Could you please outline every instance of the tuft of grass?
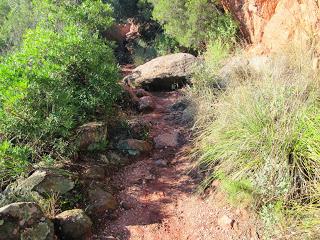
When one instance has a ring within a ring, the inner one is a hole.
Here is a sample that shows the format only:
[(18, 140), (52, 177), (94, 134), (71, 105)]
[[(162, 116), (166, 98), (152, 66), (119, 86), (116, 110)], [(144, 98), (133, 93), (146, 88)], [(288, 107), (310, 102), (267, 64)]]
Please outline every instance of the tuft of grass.
[[(247, 65), (235, 69), (227, 83), (225, 89), (218, 88), (214, 89), (212, 84), (204, 84), (205, 80), (195, 76), (195, 83), (191, 92), (194, 101), (198, 103), (196, 127), (198, 134), (195, 140), (195, 152), (200, 168), (208, 172), (209, 178), (204, 182), (208, 187), (210, 182), (223, 174), (222, 187), (229, 195), (231, 200), (236, 201), (240, 200), (249, 202), (260, 214), (268, 230), (277, 227), (283, 238), (317, 239), (320, 235), (319, 213), (320, 195), (320, 130), (319, 79), (316, 71), (310, 68), (313, 56), (312, 52), (305, 52), (301, 62), (301, 56), (291, 50), (290, 54), (270, 57), (270, 63), (263, 66), (258, 70)], [(272, 231), (265, 236), (275, 237), (276, 231)]]

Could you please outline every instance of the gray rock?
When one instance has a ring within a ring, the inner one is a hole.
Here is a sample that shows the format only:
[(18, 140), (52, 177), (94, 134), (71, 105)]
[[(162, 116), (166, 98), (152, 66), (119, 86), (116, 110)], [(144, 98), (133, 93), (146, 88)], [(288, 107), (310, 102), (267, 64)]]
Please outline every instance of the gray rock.
[(41, 194), (48, 194), (53, 192), (57, 193), (62, 194), (66, 193), (74, 188), (75, 183), (71, 178), (69, 174), (60, 170), (36, 170), (32, 175), (25, 179), (17, 183), (17, 188), (31, 191), (35, 191)]
[(29, 202), (19, 202), (17, 203), (13, 203), (6, 206), (0, 208), (0, 240), (16, 240), (20, 239), (45, 240), (54, 240), (54, 230), (53, 223), (45, 217), (39, 206), (35, 203)]
[(103, 167), (101, 166), (95, 165), (91, 165), (93, 166), (88, 166), (84, 173), (84, 178), (88, 179), (97, 180), (103, 180), (105, 177), (105, 171)]
[(165, 133), (158, 136), (154, 138), (155, 147), (159, 149), (161, 148), (170, 147), (178, 147), (179, 145), (180, 133), (178, 132), (174, 132), (170, 133)]
[(149, 96), (149, 93), (143, 89), (140, 88), (136, 90), (135, 93), (138, 98), (144, 97), (145, 96)]
[(150, 112), (154, 110), (155, 106), (155, 105), (151, 96), (144, 96), (139, 99), (138, 105), (139, 111), (144, 112)]
[(188, 82), (193, 70), (193, 67), (197, 61), (196, 57), (190, 54), (184, 53), (177, 53), (156, 58), (134, 69), (131, 75), (127, 76), (124, 80), (126, 82), (131, 82), (137, 86), (140, 86), (152, 90), (160, 90), (173, 89), (177, 85), (186, 84), (184, 83)]
[(236, 220), (232, 219), (226, 215), (221, 216), (218, 220), (218, 225), (223, 228), (232, 228), (235, 221)]
[(107, 141), (107, 136), (108, 138), (107, 131), (107, 127), (105, 123), (101, 122), (92, 122), (83, 125), (77, 129), (77, 143), (81, 151), (82, 150), (86, 150), (96, 144), (102, 143)]
[(190, 103), (188, 100), (184, 99), (183, 99), (179, 101), (178, 101), (169, 107), (170, 110), (173, 111), (182, 111), (186, 109)]
[(103, 214), (108, 210), (112, 210), (116, 209), (118, 204), (115, 198), (112, 194), (98, 187), (93, 188), (89, 189), (88, 193), (89, 201), (89, 206), (88, 210), (90, 214), (95, 215)]
[(167, 167), (168, 165), (168, 161), (167, 160), (159, 159), (160, 160), (156, 160), (155, 163), (157, 166), (162, 167)]
[(141, 154), (144, 153), (150, 152), (152, 150), (152, 146), (146, 141), (134, 139), (128, 139), (126, 140), (121, 140), (118, 144), (118, 149), (132, 156), (136, 156)]
[(92, 234), (92, 228), (93, 224), (90, 218), (86, 215), (84, 211), (80, 209), (72, 209), (74, 210), (69, 210), (61, 213), (54, 217), (56, 228), (58, 230), (60, 237), (63, 240), (89, 240)]
[(184, 124), (192, 124), (194, 121), (194, 113), (195, 109), (191, 106), (188, 106), (187, 108), (183, 110), (181, 118), (181, 122)]

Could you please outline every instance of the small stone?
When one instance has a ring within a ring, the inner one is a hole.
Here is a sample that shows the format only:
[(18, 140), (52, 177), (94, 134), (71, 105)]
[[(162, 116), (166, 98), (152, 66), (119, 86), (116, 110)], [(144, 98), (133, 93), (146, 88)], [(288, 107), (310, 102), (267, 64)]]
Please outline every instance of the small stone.
[(107, 156), (103, 154), (99, 154), (98, 157), (98, 161), (99, 161), (106, 164), (110, 164), (110, 161)]
[(187, 100), (183, 99), (179, 101), (170, 106), (169, 109), (172, 111), (182, 111), (186, 109), (188, 105), (189, 104)]
[(158, 159), (160, 160), (156, 160), (155, 163), (157, 166), (162, 167), (167, 167), (168, 165), (168, 161), (166, 160)]
[(143, 89), (140, 88), (136, 90), (136, 96), (139, 98), (150, 95), (148, 93), (148, 92)]
[(138, 102), (139, 106), (139, 111), (144, 112), (150, 112), (154, 110), (155, 106), (153, 100), (151, 96), (144, 96), (139, 99), (139, 104)]
[(234, 220), (230, 218), (226, 215), (224, 215), (218, 219), (218, 224), (219, 226), (224, 228), (227, 227), (232, 228), (235, 221), (236, 220)]
[(108, 137), (107, 126), (105, 123), (101, 122), (92, 122), (85, 124), (78, 128), (77, 131), (77, 139), (80, 150), (88, 150), (92, 145), (101, 143), (106, 141)]
[(194, 121), (194, 108), (190, 106), (183, 110), (181, 120), (182, 124), (192, 124)]
[(152, 150), (152, 146), (147, 142), (142, 140), (132, 139), (128, 139), (126, 140), (121, 140), (118, 144), (118, 149), (129, 154), (129, 155), (134, 156), (140, 155), (140, 154), (149, 152)]
[(108, 210), (113, 210), (117, 208), (117, 202), (114, 196), (110, 193), (98, 187), (90, 189), (89, 189), (88, 193), (89, 197), (89, 212), (95, 215), (103, 214), (104, 213)]
[(180, 134), (179, 132), (171, 132), (173, 133), (168, 133), (162, 134), (154, 138), (155, 146), (155, 147), (159, 149), (159, 148), (172, 147), (177, 147), (179, 146), (179, 142)]
[(92, 234), (92, 228), (93, 224), (91, 220), (85, 213), (82, 209), (72, 209), (74, 210), (69, 210), (61, 213), (56, 216), (55, 219), (55, 223), (57, 227), (60, 237), (63, 240), (89, 240)]
[(121, 201), (120, 204), (120, 205), (123, 209), (128, 210), (132, 208), (132, 207), (129, 203), (125, 201)]
[(103, 167), (94, 165), (95, 166), (90, 166), (85, 170), (84, 174), (84, 178), (88, 179), (97, 180), (101, 180), (105, 178), (105, 169), (104, 171)]

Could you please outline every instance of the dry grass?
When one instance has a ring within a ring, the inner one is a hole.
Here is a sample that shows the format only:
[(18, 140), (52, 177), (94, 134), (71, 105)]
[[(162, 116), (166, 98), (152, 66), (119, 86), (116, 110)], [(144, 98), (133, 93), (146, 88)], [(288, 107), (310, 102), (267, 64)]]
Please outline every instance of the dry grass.
[[(241, 64), (231, 69), (225, 89), (217, 89), (206, 79), (209, 74), (201, 74), (195, 75), (195, 84), (190, 92), (195, 106), (198, 106), (195, 129), (199, 132), (195, 141), (195, 154), (199, 166), (210, 174), (205, 184), (209, 184), (212, 179), (220, 178), (224, 183), (225, 190), (233, 197), (245, 196), (260, 214), (266, 225), (266, 235), (273, 239), (275, 234), (284, 239), (319, 239), (320, 235), (319, 207), (320, 201), (320, 130), (319, 83), (318, 72), (312, 69), (314, 58), (314, 51), (304, 51), (292, 48), (279, 55), (273, 55), (267, 64), (261, 64), (258, 69), (249, 64)], [(279, 231), (274, 231), (276, 225)], [(214, 79), (219, 79), (216, 75)]]

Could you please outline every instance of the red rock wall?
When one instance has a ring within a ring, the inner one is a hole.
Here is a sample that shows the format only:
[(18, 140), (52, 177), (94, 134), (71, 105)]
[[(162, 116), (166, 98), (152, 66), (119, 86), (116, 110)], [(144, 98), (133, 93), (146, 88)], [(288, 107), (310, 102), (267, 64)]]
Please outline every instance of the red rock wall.
[(293, 41), (298, 44), (307, 45), (310, 43), (310, 39), (314, 39), (316, 37), (320, 37), (320, 1), (316, 0), (221, 0), (224, 7), (233, 14), (235, 18), (239, 21), (241, 31), (249, 43), (263, 51), (276, 51), (289, 43), (287, 42)]

